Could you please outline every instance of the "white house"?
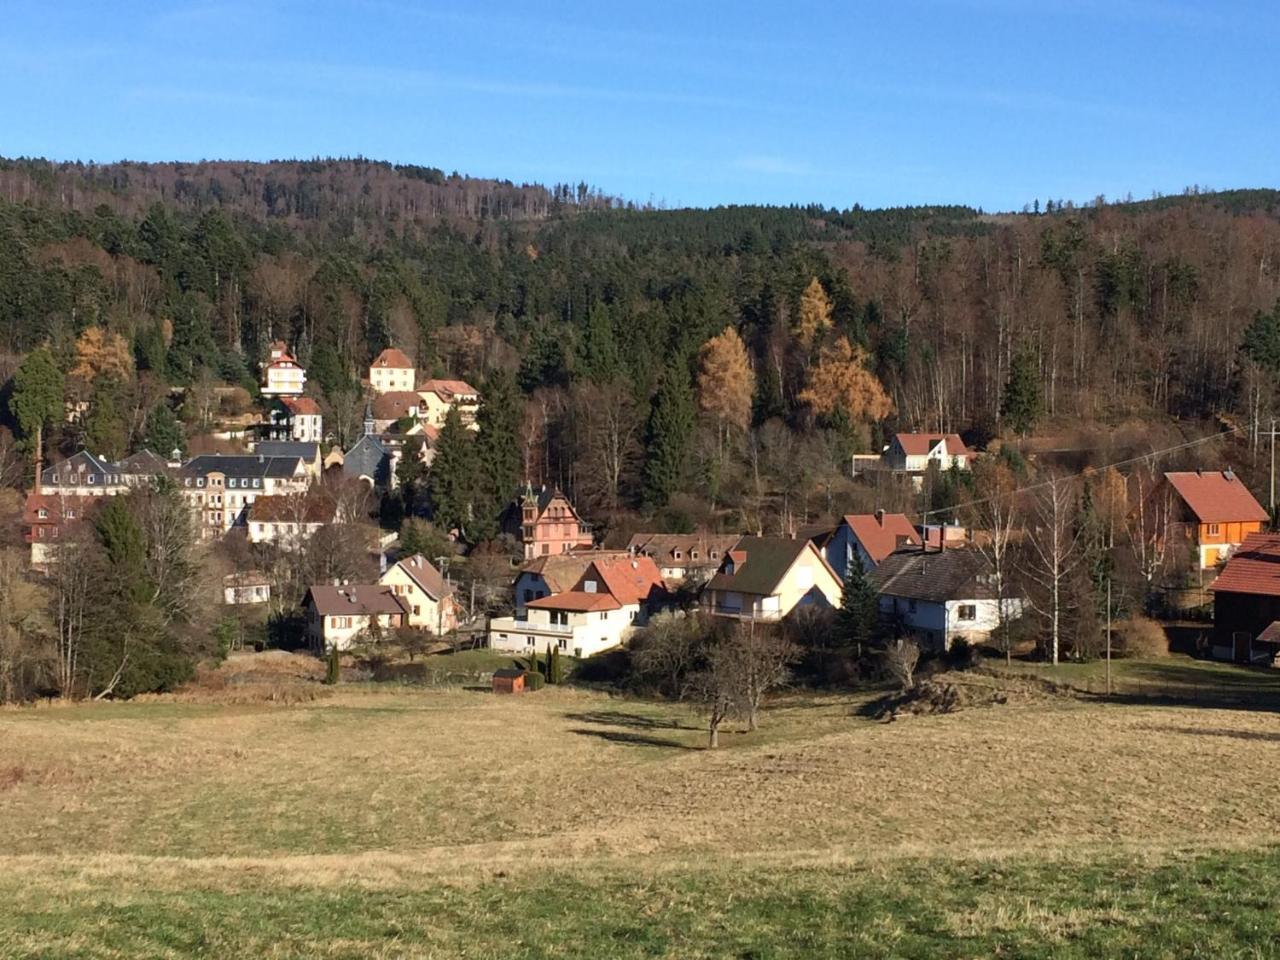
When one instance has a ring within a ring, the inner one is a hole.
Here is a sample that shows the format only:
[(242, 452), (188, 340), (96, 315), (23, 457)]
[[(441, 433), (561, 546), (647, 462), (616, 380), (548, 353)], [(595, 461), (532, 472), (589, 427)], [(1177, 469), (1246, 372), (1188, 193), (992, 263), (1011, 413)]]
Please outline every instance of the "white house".
[(649, 616), (661, 603), (665, 593), (660, 571), (650, 558), (623, 556), (594, 559), (572, 590), (528, 601), (516, 617), (495, 619), (490, 623), (489, 642), (493, 649), (513, 653), (542, 652), (550, 645), (576, 657), (588, 657), (623, 644), (636, 628), (645, 624)]
[(254, 544), (274, 543), (292, 550), (307, 540), (322, 527), (335, 523), (336, 505), (328, 496), (311, 494), (290, 494), (286, 495), (260, 495), (249, 505), (245, 522), (249, 541)]
[(269, 578), (264, 574), (254, 571), (229, 574), (223, 578), (223, 600), (226, 605), (240, 605), (266, 603), (271, 597), (271, 586)]
[(307, 609), (307, 635), (314, 651), (323, 651), (333, 648), (344, 650), (357, 643), (377, 625), (376, 629), (385, 632), (394, 630), (404, 625), (406, 608), (389, 586), (364, 584), (336, 586), (320, 585), (310, 587), (302, 605)]
[(400, 560), (389, 567), (379, 580), (380, 584), (391, 588), (394, 594), (406, 608), (408, 625), (438, 635), (457, 629), (458, 617), (455, 589), (432, 563), (418, 553)]
[(196, 456), (181, 467), (176, 481), (179, 490), (197, 515), (198, 528), (204, 538), (221, 536), (234, 526), (245, 523), (247, 510), (259, 496), (266, 496), (305, 493), (313, 477), (300, 457), (271, 457), (263, 455), (212, 455)]
[(270, 345), (269, 358), (262, 366), (263, 379), (260, 391), (265, 396), (301, 396), (304, 391), (306, 378), (305, 368), (289, 353), (286, 345), (281, 341), (275, 341)]
[(320, 407), (312, 397), (280, 396), (270, 409), (269, 416), (268, 432), (271, 439), (318, 443), (323, 442), (323, 417)]
[[(919, 636), (927, 648), (944, 652), (960, 637), (973, 644), (986, 641), (998, 625), (1000, 608), (996, 583), (987, 558), (972, 546), (956, 546), (943, 549), (912, 547), (899, 550), (883, 560), (869, 576), (880, 597), (880, 616)], [(1011, 595), (1003, 600), (1006, 620), (1018, 619), (1024, 611), (1025, 599)]]
[(897, 433), (882, 455), (885, 466), (894, 471), (923, 475), (933, 463), (943, 470), (953, 467), (964, 470), (969, 469), (976, 454), (969, 450), (957, 434), (927, 433)]
[(831, 607), (839, 607), (843, 584), (812, 541), (804, 538), (742, 537), (727, 554), (718, 571), (708, 582), (702, 594), (702, 608), (712, 615), (742, 620), (777, 621), (791, 613), (796, 607), (809, 604)]
[(109, 496), (127, 493), (136, 487), (149, 485), (162, 475), (172, 472), (168, 463), (161, 457), (149, 451), (144, 450), (116, 462), (92, 454), (85, 449), (41, 471), (40, 492), (79, 497)]
[(572, 590), (594, 560), (627, 555), (625, 551), (606, 551), (584, 550), (561, 554), (551, 554), (526, 561), (519, 569), (514, 585), (514, 604), (518, 616), (522, 615), (527, 604), (532, 601)]
[(396, 391), (413, 391), (416, 384), (416, 371), (413, 361), (402, 351), (392, 346), (382, 351), (371, 364), (369, 370), (369, 384), (375, 395)]

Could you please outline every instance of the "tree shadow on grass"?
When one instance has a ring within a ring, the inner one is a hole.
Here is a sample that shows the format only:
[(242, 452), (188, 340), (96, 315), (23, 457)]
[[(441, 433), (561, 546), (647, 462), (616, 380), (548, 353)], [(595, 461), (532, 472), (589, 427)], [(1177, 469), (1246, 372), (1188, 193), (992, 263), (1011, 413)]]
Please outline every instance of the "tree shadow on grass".
[(588, 736), (614, 743), (635, 746), (644, 746), (680, 750), (693, 750), (697, 748), (673, 740), (625, 731), (581, 728), (574, 728), (569, 732), (582, 736)]
[(607, 726), (629, 727), (639, 729), (700, 729), (697, 727), (688, 725), (677, 719), (647, 716), (643, 714), (606, 711), (592, 711), (590, 712), (577, 712), (565, 714), (565, 718), (572, 721)]
[(1142, 729), (1160, 733), (1168, 733), (1199, 736), (1221, 737), (1249, 741), (1280, 742), (1280, 732), (1269, 732), (1238, 730), (1204, 727), (1182, 726), (1145, 725)]

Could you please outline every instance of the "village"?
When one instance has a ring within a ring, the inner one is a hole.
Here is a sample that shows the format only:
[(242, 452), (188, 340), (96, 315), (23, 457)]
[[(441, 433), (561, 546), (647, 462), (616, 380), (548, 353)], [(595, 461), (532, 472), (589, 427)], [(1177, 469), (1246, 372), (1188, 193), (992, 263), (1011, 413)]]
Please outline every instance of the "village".
[[(259, 408), (217, 429), (218, 449), (183, 459), (180, 451), (145, 450), (113, 462), (86, 449), (49, 466), (38, 464), (21, 520), (33, 570), (47, 573), (59, 563), (60, 550), (109, 498), (164, 485), (184, 501), (205, 551), (201, 579), (219, 581), (218, 604), (232, 613), (240, 646), (302, 648), (321, 658), (370, 657), (384, 663), (392, 650), (440, 652), (484, 646), (513, 660), (493, 681), (504, 688), (528, 670), (550, 672), (552, 655), (579, 661), (623, 647), (658, 616), (697, 616), (722, 628), (745, 624), (767, 628), (815, 617), (848, 644), (851, 618), (875, 621), (853, 629), (857, 642), (891, 656), (909, 645), (911, 660), (941, 657), (961, 646), (1010, 657), (1015, 650), (1055, 662), (1068, 656), (1065, 622), (1081, 602), (1067, 595), (1082, 582), (1068, 573), (1087, 562), (1084, 525), (1101, 519), (1113, 546), (1119, 529), (1131, 544), (1138, 577), (1184, 584), (1179, 612), (1161, 611), (1168, 621), (1200, 620), (1185, 653), (1248, 664), (1272, 664), (1280, 650), (1280, 534), (1268, 533), (1269, 515), (1229, 466), (1161, 471), (1152, 458), (1129, 475), (1089, 469), (1082, 478), (1056, 475), (1020, 491), (1007, 468), (1009, 453), (976, 452), (954, 433), (895, 433), (880, 454), (855, 456), (850, 477), (893, 502), (942, 503), (912, 514), (879, 508), (779, 530), (641, 530), (607, 544), (565, 493), (542, 478), (526, 478), (492, 522), (506, 548), (473, 558), (458, 529), (438, 528), (420, 545), (431, 507), (400, 518), (400, 531), (377, 522), (380, 505), (414, 469), (430, 470), (446, 423), (475, 434), (485, 397), (465, 380), (423, 378), (408, 355), (392, 346), (376, 356), (366, 372), (362, 433), (343, 451), (307, 390), (306, 370), (279, 340), (262, 363)], [(1077, 641), (1069, 653), (1076, 660), (1123, 652), (1110, 620), (1124, 611), (1109, 595), (1098, 625), (1106, 648)], [(293, 558), (318, 542), (334, 577), (305, 583)], [(1128, 621), (1152, 613), (1152, 593), (1126, 602)], [(454, 571), (484, 564), (484, 576), (457, 577)], [(1077, 502), (1083, 488), (1092, 513), (1083, 520)], [(985, 468), (988, 484), (961, 484)]]

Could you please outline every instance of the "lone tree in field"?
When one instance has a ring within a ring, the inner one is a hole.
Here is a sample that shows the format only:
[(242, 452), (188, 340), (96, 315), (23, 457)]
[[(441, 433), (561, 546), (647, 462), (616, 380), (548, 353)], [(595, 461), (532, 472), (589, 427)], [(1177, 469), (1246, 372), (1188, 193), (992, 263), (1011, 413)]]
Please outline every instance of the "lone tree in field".
[(914, 689), (914, 674), (920, 658), (920, 647), (914, 639), (908, 637), (892, 640), (881, 656), (887, 674), (898, 683), (904, 692)]
[(709, 650), (705, 668), (694, 678), (693, 691), (709, 716), (709, 748), (718, 746), (718, 730), (724, 720), (732, 716), (744, 721), (748, 730), (758, 730), (760, 705), (765, 695), (786, 682), (790, 676), (790, 666), (798, 658), (799, 650), (775, 627), (749, 623), (739, 625)]

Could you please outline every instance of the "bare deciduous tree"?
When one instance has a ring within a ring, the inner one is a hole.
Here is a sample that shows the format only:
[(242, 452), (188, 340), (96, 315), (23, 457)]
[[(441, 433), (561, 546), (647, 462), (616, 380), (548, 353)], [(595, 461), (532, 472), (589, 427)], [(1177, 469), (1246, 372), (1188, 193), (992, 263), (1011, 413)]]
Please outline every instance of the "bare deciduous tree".
[(693, 674), (704, 651), (710, 627), (698, 616), (672, 612), (664, 612), (655, 616), (641, 634), (633, 641), (633, 665), (642, 676), (651, 677), (663, 688), (665, 693), (677, 700), (683, 700), (690, 692)]
[(786, 682), (790, 675), (790, 665), (797, 659), (799, 651), (776, 627), (750, 623), (739, 625), (712, 646), (707, 655), (705, 669), (699, 672), (692, 685), (694, 694), (709, 715), (709, 747), (717, 747), (719, 725), (730, 716), (735, 716), (744, 721), (748, 730), (758, 729), (760, 708), (764, 695)]
[(973, 524), (983, 535), (975, 540), (975, 546), (988, 562), (997, 603), (996, 637), (1000, 648), (1005, 654), (1007, 663), (1011, 660), (1011, 643), (1007, 605), (1011, 565), (1011, 550), (1017, 529), (1019, 509), (1016, 480), (1008, 467), (998, 462), (977, 464), (974, 471), (979, 500), (971, 507)]
[(881, 659), (887, 674), (898, 683), (903, 691), (908, 691), (914, 688), (914, 675), (921, 653), (919, 645), (913, 638), (904, 637), (893, 639), (881, 654)]
[(1059, 661), (1062, 636), (1063, 615), (1071, 600), (1065, 589), (1072, 573), (1084, 557), (1081, 532), (1074, 522), (1078, 506), (1071, 478), (1057, 476), (1050, 479), (1036, 492), (1034, 508), (1034, 526), (1029, 537), (1029, 560), (1027, 573), (1043, 592), (1034, 604), (1048, 622), (1051, 662), (1056, 665)]

